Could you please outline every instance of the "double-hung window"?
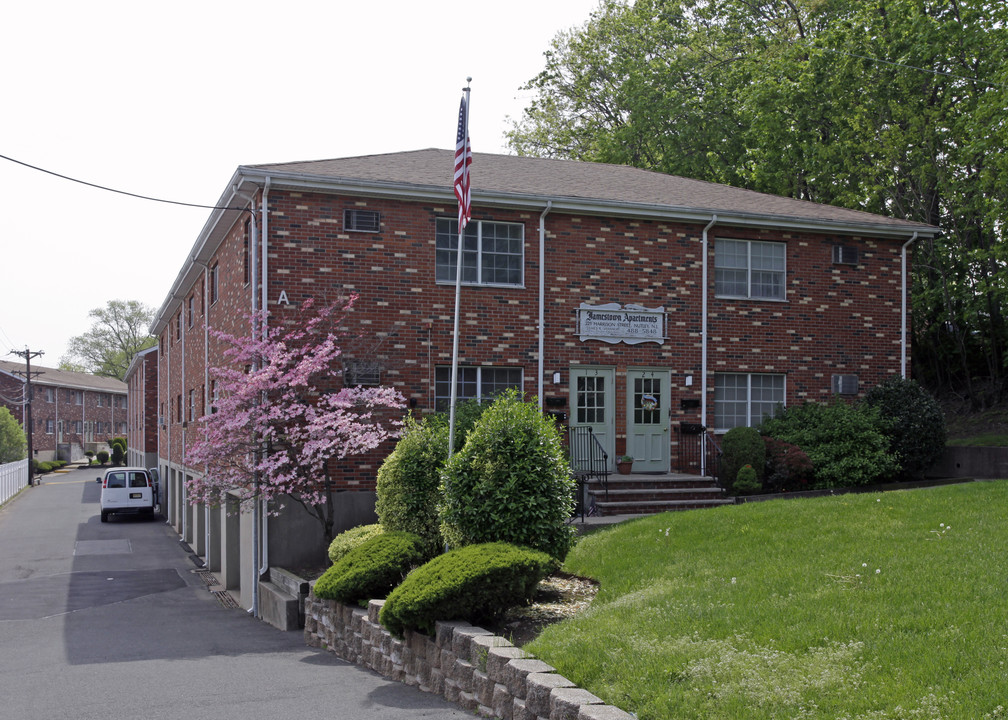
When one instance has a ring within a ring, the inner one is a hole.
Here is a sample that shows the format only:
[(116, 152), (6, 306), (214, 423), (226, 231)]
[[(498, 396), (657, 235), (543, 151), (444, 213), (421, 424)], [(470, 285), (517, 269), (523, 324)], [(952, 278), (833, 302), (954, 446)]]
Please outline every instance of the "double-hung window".
[(785, 300), (785, 243), (776, 242), (718, 239), (715, 246), (715, 292), (718, 296), (738, 298)]
[[(462, 251), (462, 282), (467, 284), (509, 286), (521, 286), (523, 282), (524, 225), (519, 223), (507, 223), (483, 221), (471, 221), (465, 228)], [(449, 218), (438, 218), (436, 224), (436, 282), (451, 283), (456, 282), (456, 273), (458, 250), (458, 220)]]
[(783, 405), (785, 400), (785, 376), (780, 374), (725, 374), (715, 374), (714, 381), (715, 396), (714, 401), (715, 427), (721, 432), (737, 427), (758, 425), (764, 418), (772, 417), (778, 406)]
[[(457, 379), (457, 401), (491, 399), (508, 388), (515, 388), (520, 392), (522, 388), (522, 369), (511, 367), (459, 367)], [(449, 408), (451, 395), (451, 366), (447, 367), (437, 367), (435, 371), (435, 406), (438, 411)]]

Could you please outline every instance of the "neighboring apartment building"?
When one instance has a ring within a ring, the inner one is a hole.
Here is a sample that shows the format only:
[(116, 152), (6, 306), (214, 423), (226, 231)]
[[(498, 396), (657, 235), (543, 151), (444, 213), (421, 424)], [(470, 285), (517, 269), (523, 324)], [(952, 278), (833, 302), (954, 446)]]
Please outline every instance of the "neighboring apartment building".
[[(107, 449), (107, 441), (113, 437), (127, 435), (127, 386), (116, 379), (50, 368), (32, 364), (32, 389), (33, 453), (35, 459), (41, 461), (59, 459), (72, 462), (84, 459), (84, 451)], [(24, 427), (26, 382), (24, 377), (25, 363), (0, 361), (0, 401), (7, 406)]]
[[(612, 458), (627, 451), (636, 458), (635, 471), (662, 472), (677, 467), (686, 441), (677, 428), (702, 426), (718, 432), (755, 423), (778, 405), (862, 393), (886, 377), (908, 373), (907, 250), (916, 241), (939, 232), (931, 226), (619, 166), (476, 153), (472, 167), (473, 216), (464, 236), (458, 397), (485, 398), (507, 387), (517, 387), (572, 426), (591, 426)], [(206, 327), (243, 333), (248, 312), (265, 306), (276, 321), (291, 316), (305, 299), (360, 295), (351, 319), (358, 340), (345, 347), (344, 377), (348, 382), (392, 385), (401, 391), (416, 414), (443, 408), (450, 395), (458, 222), (452, 187), (453, 152), (439, 149), (374, 156), (238, 168), (192, 249), (151, 328), (158, 339), (159, 465), (170, 489), (169, 519), (248, 604), (251, 521), (213, 508), (190, 508), (184, 499), (183, 480), (200, 472), (184, 463), (185, 445), (214, 391), (207, 368), (221, 362), (221, 349)], [(339, 529), (372, 517), (375, 477), (387, 448), (332, 469), (341, 490)], [(263, 572), (273, 563), (298, 563), (298, 546), (317, 551), (311, 528), (289, 513), (267, 519), (260, 537)]]
[(125, 380), (128, 390), (128, 404), (127, 461), (129, 465), (150, 468), (157, 468), (158, 417), (157, 413), (158, 385), (158, 365), (157, 346), (136, 353), (127, 371)]

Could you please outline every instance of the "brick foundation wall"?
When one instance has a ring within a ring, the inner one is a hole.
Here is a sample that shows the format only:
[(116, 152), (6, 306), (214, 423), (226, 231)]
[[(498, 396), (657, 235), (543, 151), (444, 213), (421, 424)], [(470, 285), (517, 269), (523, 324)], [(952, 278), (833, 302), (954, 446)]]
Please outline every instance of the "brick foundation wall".
[(633, 716), (602, 701), (557, 673), (554, 668), (500, 637), (466, 622), (437, 622), (435, 637), (408, 631), (403, 639), (394, 638), (377, 620), (384, 601), (371, 600), (367, 609), (318, 598), (311, 591), (305, 607), (305, 638), (308, 646), (328, 649), (347, 661), (369, 668), (390, 679), (439, 695), (471, 712), (503, 720), (630, 720)]

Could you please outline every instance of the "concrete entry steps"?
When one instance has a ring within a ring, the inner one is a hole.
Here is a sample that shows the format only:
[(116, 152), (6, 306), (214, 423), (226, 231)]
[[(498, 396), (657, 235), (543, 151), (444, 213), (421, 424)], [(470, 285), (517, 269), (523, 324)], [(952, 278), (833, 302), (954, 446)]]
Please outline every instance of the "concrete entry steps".
[(600, 516), (650, 514), (674, 510), (705, 508), (735, 503), (734, 498), (728, 497), (711, 477), (672, 473), (659, 474), (633, 473), (628, 475), (611, 474), (608, 479), (608, 494), (600, 482), (590, 481), (587, 489), (594, 494), (597, 511)]

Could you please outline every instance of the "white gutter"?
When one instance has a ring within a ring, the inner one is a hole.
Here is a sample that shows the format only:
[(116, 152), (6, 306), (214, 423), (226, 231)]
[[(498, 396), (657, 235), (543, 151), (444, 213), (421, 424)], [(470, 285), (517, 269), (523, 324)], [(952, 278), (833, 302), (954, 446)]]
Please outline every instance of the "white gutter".
[(550, 200), (540, 215), (539, 222), (539, 325), (538, 348), (538, 396), (540, 413), (544, 406), (544, 377), (545, 367), (544, 363), (545, 307), (545, 218), (552, 208), (552, 201)]
[(708, 294), (708, 232), (718, 220), (718, 216), (714, 213), (702, 232), (702, 316), (701, 339), (701, 425), (704, 429), (702, 437), (701, 448), (700, 471), (701, 477), (706, 475), (707, 408), (708, 402), (707, 394), (708, 380)]
[(901, 377), (906, 380), (907, 374), (907, 327), (908, 307), (907, 276), (907, 249), (918, 237), (918, 232), (915, 231), (909, 240), (903, 244), (901, 251), (901, 363)]

